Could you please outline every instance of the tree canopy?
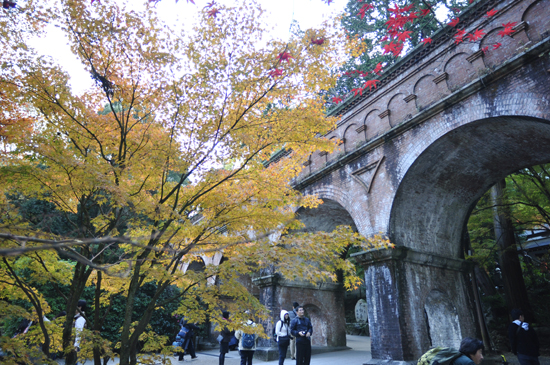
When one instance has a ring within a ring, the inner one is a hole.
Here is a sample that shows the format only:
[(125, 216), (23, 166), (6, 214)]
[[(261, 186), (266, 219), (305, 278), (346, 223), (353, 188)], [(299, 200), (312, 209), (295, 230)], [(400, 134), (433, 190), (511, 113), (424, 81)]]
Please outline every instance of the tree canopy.
[[(348, 245), (390, 244), (379, 237), (368, 241), (343, 228), (332, 233), (304, 234), (278, 241), (279, 235), (301, 228), (293, 213), (298, 206), (314, 207), (322, 202), (314, 196), (303, 196), (290, 185), (314, 150), (331, 151), (334, 143), (322, 137), (334, 127), (335, 120), (325, 117), (322, 94), (336, 83), (330, 70), (338, 66), (338, 42), (330, 29), (308, 30), (286, 42), (268, 39), (261, 21), (262, 9), (252, 0), (233, 6), (206, 6), (192, 33), (185, 33), (164, 24), (149, 1), (141, 10), (130, 10), (120, 1), (30, 1), (0, 15), (1, 46), (0, 94), (3, 147), (0, 168), (1, 190), (1, 263), (0, 300), (2, 315), (18, 315), (37, 321), (32, 337), (0, 338), (0, 346), (14, 356), (8, 361), (29, 362), (38, 355), (28, 343), (40, 344), (44, 355), (63, 349), (70, 364), (76, 360), (72, 345), (73, 314), (85, 287), (94, 286), (93, 317), (88, 315), (81, 356), (108, 357), (116, 347), (123, 364), (137, 364), (140, 349), (163, 356), (171, 352), (166, 338), (154, 335), (149, 324), (155, 311), (173, 302), (180, 303), (176, 312), (200, 323), (208, 317), (216, 325), (221, 309), (233, 310), (237, 327), (245, 307), (261, 318), (265, 312), (258, 302), (237, 279), (268, 268), (295, 280), (335, 280), (337, 269), (347, 273), (346, 286), (358, 283), (351, 264), (340, 258)], [(71, 48), (96, 85), (79, 96), (70, 89), (68, 74), (50, 58), (41, 56), (29, 46), (29, 39), (43, 32), (46, 24), (58, 27), (66, 34)], [(127, 299), (117, 346), (101, 337), (100, 330), (117, 294)], [(37, 286), (50, 283), (66, 302), (67, 316), (52, 322), (44, 319), (52, 309)], [(219, 265), (207, 265), (203, 271), (181, 270), (185, 265), (202, 257), (225, 257)], [(143, 286), (153, 284), (141, 316), (136, 319), (132, 309)], [(168, 288), (178, 288), (172, 297), (166, 297)], [(283, 158), (271, 158), (282, 151)]]

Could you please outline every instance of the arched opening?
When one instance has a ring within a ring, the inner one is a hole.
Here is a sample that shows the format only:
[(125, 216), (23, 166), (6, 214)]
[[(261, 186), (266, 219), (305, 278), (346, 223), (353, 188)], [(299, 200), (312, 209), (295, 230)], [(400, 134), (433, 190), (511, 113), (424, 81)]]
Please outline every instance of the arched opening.
[(392, 241), (398, 245), (445, 256), (457, 258), (462, 257), (461, 239), (467, 219), (477, 200), (495, 183), (518, 169), (550, 161), (550, 121), (527, 117), (500, 117), (480, 120), (458, 128), (444, 135), (427, 148), (415, 161), (408, 170), (398, 188), (391, 210), (389, 235)]
[(323, 204), (322, 204), (316, 208), (310, 209), (304, 208), (302, 207), (297, 210), (296, 214), (298, 218), (305, 226), (304, 230), (307, 232), (319, 232), (317, 231), (332, 232), (337, 226), (344, 225), (351, 226), (354, 231), (358, 230), (351, 216), (343, 206), (334, 200), (328, 199), (323, 199)]
[[(317, 346), (345, 346), (346, 324), (347, 320), (355, 322), (355, 306), (358, 300), (363, 299), (359, 296), (363, 291), (346, 292), (340, 287), (335, 287), (331, 290), (321, 290), (309, 286), (300, 289), (300, 297), (293, 297), (293, 299), (301, 304), (305, 303), (305, 309), (311, 319), (314, 330), (312, 345)], [(357, 227), (351, 215), (341, 204), (334, 200), (322, 198), (324, 203), (313, 209), (299, 208), (296, 213), (298, 218), (304, 225), (304, 232), (333, 232), (338, 226), (345, 225), (349, 226), (357, 233)]]
[[(407, 272), (407, 282), (418, 282), (414, 296), (411, 290), (406, 294), (409, 299), (404, 306), (418, 318), (426, 316), (426, 325), (420, 331), (422, 335), (418, 345), (425, 350), (428, 345), (438, 346), (440, 341), (457, 341), (456, 336), (479, 334), (480, 328), (474, 318), (475, 309), (473, 298), (476, 288), (472, 284), (471, 267), (461, 266), (458, 260), (464, 258), (465, 249), (469, 244), (467, 229), (468, 218), (480, 198), (487, 190), (513, 172), (531, 166), (550, 162), (550, 121), (529, 117), (499, 117), (479, 120), (455, 129), (439, 138), (422, 152), (407, 171), (398, 187), (391, 210), (389, 225), (389, 234), (392, 242), (427, 257), (426, 261)], [(453, 323), (437, 324), (443, 319), (448, 320), (457, 316), (458, 327), (453, 327)], [(441, 296), (433, 293), (444, 293), (447, 298), (453, 298), (452, 305), (445, 301), (440, 302)], [(457, 262), (456, 269), (448, 270), (448, 263)], [(452, 330), (450, 334), (438, 330), (445, 327)], [(442, 265), (435, 264), (440, 258)]]
[(205, 269), (205, 265), (204, 260), (200, 257), (197, 256), (192, 262), (188, 264), (187, 270), (189, 270), (197, 272), (203, 272)]

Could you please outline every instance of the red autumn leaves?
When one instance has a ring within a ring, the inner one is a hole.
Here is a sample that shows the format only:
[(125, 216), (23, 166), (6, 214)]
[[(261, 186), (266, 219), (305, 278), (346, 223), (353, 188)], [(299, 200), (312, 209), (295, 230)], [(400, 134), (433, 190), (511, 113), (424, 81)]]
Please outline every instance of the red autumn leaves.
[[(414, 9), (414, 4), (401, 7), (397, 4), (387, 9), (390, 15), (386, 22), (387, 30), (387, 35), (380, 40), (385, 43), (381, 45), (384, 54), (391, 54), (396, 57), (400, 56), (404, 48), (405, 42), (411, 38), (412, 31), (406, 30), (405, 26), (409, 23), (412, 23), (420, 17), (424, 17), (430, 14), (432, 10), (428, 4), (424, 3), (428, 7), (424, 8)], [(463, 29), (458, 29), (454, 37), (455, 45), (465, 41), (472, 42), (480, 42), (487, 34), (484, 29), (476, 29), (469, 34)], [(360, 95), (368, 87), (370, 91), (372, 87), (376, 88), (378, 80), (369, 80), (364, 83), (362, 87), (352, 89), (355, 96)], [(507, 36), (512, 36), (515, 31), (514, 26), (518, 23), (507, 23), (501, 25), (505, 28), (496, 33), (502, 37)], [(367, 11), (375, 8), (370, 4), (363, 4), (356, 15), (361, 19), (364, 19)], [(362, 77), (366, 77), (371, 73), (364, 71), (355, 70), (343, 73), (345, 76), (352, 77), (358, 76)], [(458, 27), (460, 23), (460, 18), (456, 17), (447, 24), (451, 27)], [(484, 17), (488, 19), (495, 16), (499, 11), (491, 8)], [(420, 41), (424, 45), (432, 43), (431, 37), (426, 37)], [(332, 97), (332, 101), (337, 104), (343, 101), (342, 97)], [(495, 50), (502, 46), (502, 43), (498, 42), (492, 45), (491, 50)], [(380, 62), (372, 73), (378, 74), (381, 70)], [(483, 52), (487, 52), (491, 46), (486, 46), (482, 48)], [(451, 9), (455, 14), (460, 12), (462, 9)], [(358, 0), (359, 3), (364, 0)]]
[[(290, 60), (294, 58), (289, 52), (285, 51), (284, 51), (280, 53), (279, 54), (277, 60), (277, 64), (279, 64), (283, 62), (290, 62)], [(283, 75), (283, 71), (277, 67), (275, 67), (275, 68), (269, 71), (268, 74), (269, 76), (274, 78)], [(326, 38), (322, 37), (317, 37), (319, 38), (311, 38), (311, 44), (314, 45), (320, 45), (324, 44)]]

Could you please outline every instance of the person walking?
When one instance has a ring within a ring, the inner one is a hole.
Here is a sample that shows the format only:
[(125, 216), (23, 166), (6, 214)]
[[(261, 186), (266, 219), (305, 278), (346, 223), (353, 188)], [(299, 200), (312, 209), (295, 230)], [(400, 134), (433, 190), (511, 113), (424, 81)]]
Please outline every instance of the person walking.
[[(289, 344), (290, 350), (291, 359), (295, 360), (296, 348), (296, 338), (292, 336), (291, 335), (290, 346)], [(292, 322), (293, 319), (296, 318), (297, 314), (297, 308), (299, 307), (299, 303), (294, 301), (293, 306), (293, 310), (289, 312), (290, 321)]]
[(195, 351), (194, 342), (194, 335), (195, 335), (194, 331), (200, 330), (200, 328), (194, 324), (189, 322), (184, 317), (180, 320), (180, 324), (181, 328), (179, 333), (183, 335), (183, 343), (181, 347), (185, 350), (182, 352), (178, 353), (179, 357), (178, 358), (179, 361), (184, 361), (184, 355), (188, 353), (191, 357), (191, 361), (197, 359)]
[(225, 310), (222, 314), (222, 322), (225, 322), (222, 329), (220, 333), (221, 338), (220, 342), (220, 346), (219, 365), (224, 365), (225, 360), (225, 356), (229, 351), (229, 344), (231, 339), (234, 335), (234, 331), (232, 331), (228, 328), (230, 321), (229, 319), (230, 313)]
[(309, 365), (311, 358), (311, 344), (312, 326), (311, 322), (305, 315), (304, 308), (301, 306), (299, 306), (297, 312), (297, 316), (291, 323), (290, 327), (292, 336), (296, 337), (296, 365)]
[(243, 330), (237, 330), (235, 333), (235, 337), (240, 341), (238, 346), (241, 359), (240, 365), (252, 365), (253, 356), (257, 346), (258, 336), (254, 332), (254, 328), (256, 325), (252, 319), (249, 319), (245, 325), (246, 328)]
[(520, 365), (539, 365), (539, 343), (537, 335), (532, 326), (525, 322), (523, 312), (519, 309), (513, 309), (511, 312), (511, 316), (513, 321), (508, 328), (508, 334), (512, 352), (517, 356)]
[(289, 313), (285, 310), (281, 310), (280, 315), (280, 319), (277, 323), (275, 328), (276, 338), (278, 344), (279, 356), (279, 365), (283, 365), (285, 360), (288, 348), (290, 344), (290, 340), (291, 336), (290, 331), (290, 318)]

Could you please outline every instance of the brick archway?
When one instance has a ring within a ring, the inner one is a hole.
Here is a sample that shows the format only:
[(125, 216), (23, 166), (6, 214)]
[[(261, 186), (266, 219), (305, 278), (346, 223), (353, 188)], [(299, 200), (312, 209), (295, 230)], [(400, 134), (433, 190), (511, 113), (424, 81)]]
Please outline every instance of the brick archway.
[(389, 230), (392, 241), (398, 245), (439, 255), (455, 258), (461, 258), (461, 235), (471, 210), (477, 200), (495, 183), (511, 173), (521, 168), (550, 161), (550, 121), (526, 116), (501, 116), (478, 120), (456, 128), (442, 136), (427, 147), (407, 170), (394, 197), (390, 218)]

